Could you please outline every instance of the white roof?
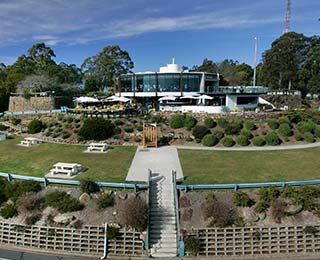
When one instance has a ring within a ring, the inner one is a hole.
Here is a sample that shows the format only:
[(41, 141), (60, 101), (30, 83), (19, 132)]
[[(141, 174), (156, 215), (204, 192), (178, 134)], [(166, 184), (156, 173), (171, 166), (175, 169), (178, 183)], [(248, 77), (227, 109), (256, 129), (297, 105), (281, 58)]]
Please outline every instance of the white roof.
[(94, 103), (99, 102), (101, 101), (97, 99), (92, 97), (84, 97), (86, 96), (82, 97), (76, 98), (73, 100), (75, 103)]
[(159, 97), (158, 101), (166, 101), (164, 100), (171, 101), (175, 101), (177, 97), (173, 96), (165, 96), (160, 98)]
[(122, 96), (118, 96), (112, 95), (114, 96), (111, 96), (105, 99), (105, 101), (116, 102), (129, 102), (130, 100), (131, 99)]

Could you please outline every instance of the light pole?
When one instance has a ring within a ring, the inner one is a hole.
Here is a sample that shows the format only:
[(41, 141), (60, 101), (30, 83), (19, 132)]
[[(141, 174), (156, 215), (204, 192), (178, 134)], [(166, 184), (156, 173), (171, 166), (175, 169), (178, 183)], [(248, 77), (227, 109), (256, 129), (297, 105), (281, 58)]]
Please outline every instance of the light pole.
[(255, 46), (254, 59), (254, 69), (253, 82), (253, 86), (256, 86), (256, 70), (257, 56), (258, 42), (258, 38), (256, 37), (254, 37), (255, 42)]

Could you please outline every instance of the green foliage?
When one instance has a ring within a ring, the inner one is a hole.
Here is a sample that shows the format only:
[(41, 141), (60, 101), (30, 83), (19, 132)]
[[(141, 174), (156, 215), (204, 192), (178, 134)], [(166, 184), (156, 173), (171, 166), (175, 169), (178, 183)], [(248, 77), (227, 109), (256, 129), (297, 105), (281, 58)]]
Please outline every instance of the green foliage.
[(41, 131), (44, 127), (44, 125), (41, 120), (35, 119), (33, 119), (28, 125), (28, 133), (30, 134), (34, 134), (40, 132), (41, 132)]
[(113, 136), (115, 127), (110, 120), (106, 120), (102, 118), (93, 118), (89, 119), (86, 119), (82, 127), (78, 132), (78, 136), (84, 140), (96, 140), (98, 141), (107, 139)]
[(193, 128), (192, 133), (192, 135), (197, 139), (203, 140), (201, 139), (206, 135), (211, 133), (209, 129), (206, 126), (202, 125), (197, 125)]
[(6, 219), (14, 217), (18, 215), (18, 212), (15, 205), (13, 204), (6, 204), (5, 206), (1, 208), (0, 213), (1, 216)]
[(218, 130), (215, 130), (211, 133), (214, 135), (220, 140), (224, 137), (224, 133), (222, 131)]
[(116, 121), (115, 119), (113, 123), (117, 126), (123, 125), (124, 123), (122, 120), (118, 119), (116, 119)]
[(250, 206), (254, 205), (254, 201), (245, 193), (243, 192), (239, 192), (239, 191), (233, 194), (233, 200), (236, 206), (247, 207), (252, 207)]
[(143, 131), (143, 126), (142, 125), (138, 125), (136, 129), (138, 129), (136, 130), (140, 132)]
[(58, 116), (57, 117), (60, 122), (62, 122), (63, 121), (65, 116), (63, 115), (65, 114), (58, 114)]
[(268, 119), (267, 122), (268, 126), (272, 129), (274, 130), (278, 129), (279, 125), (278, 121), (275, 119)]
[(219, 141), (219, 140), (215, 135), (211, 134), (208, 134), (204, 136), (202, 140), (202, 144), (205, 146), (210, 146), (208, 147), (215, 146)]
[(252, 133), (248, 130), (242, 130), (241, 133), (241, 135), (246, 136), (249, 140), (253, 138), (253, 137)]
[(184, 241), (185, 249), (186, 251), (191, 253), (191, 254), (195, 256), (198, 255), (198, 254), (200, 250), (200, 241), (198, 237), (194, 236), (187, 236)]
[(14, 180), (6, 185), (5, 188), (4, 193), (6, 197), (14, 201), (15, 201), (21, 196), (29, 192), (39, 192), (42, 188), (41, 184), (38, 182), (33, 181), (29, 181), (21, 180), (23, 181), (18, 180)]
[(162, 122), (163, 118), (162, 119), (161, 115), (154, 115), (151, 117), (151, 121), (154, 123), (158, 123)]
[(98, 185), (97, 186), (96, 182), (89, 180), (82, 179), (81, 181), (80, 179), (80, 188), (82, 192), (89, 194), (95, 193), (100, 191), (100, 189)]
[(239, 134), (239, 133), (241, 130), (243, 126), (242, 123), (242, 121), (238, 120), (234, 120), (230, 122), (225, 126), (225, 133), (228, 135), (235, 135)]
[(170, 119), (170, 127), (174, 129), (182, 128), (184, 125), (184, 117), (185, 119), (184, 115), (172, 115)]
[(72, 135), (68, 132), (64, 131), (61, 133), (61, 137), (64, 139), (66, 139), (70, 137)]
[(220, 117), (220, 118), (217, 119), (218, 124), (221, 128), (225, 128), (227, 126), (228, 122), (225, 118)]
[(255, 207), (256, 212), (260, 213), (267, 210), (267, 209), (270, 205), (270, 203), (280, 196), (280, 192), (275, 187), (271, 186), (266, 188), (261, 188), (259, 191), (260, 200), (256, 208)]
[(134, 137), (134, 142), (138, 143), (141, 142), (141, 138), (137, 136)]
[(318, 124), (315, 128), (314, 133), (314, 135), (318, 138), (320, 138), (320, 127)]
[(117, 238), (118, 234), (119, 236), (119, 231), (117, 227), (112, 226), (108, 226), (107, 233), (107, 238), (109, 239), (113, 239)]
[(231, 137), (224, 137), (221, 142), (222, 142), (223, 146), (227, 147), (231, 147), (234, 146), (235, 142), (234, 141)]
[(252, 140), (253, 145), (256, 146), (263, 146), (265, 145), (265, 141), (262, 137), (258, 136), (255, 136)]
[(124, 128), (124, 130), (126, 133), (130, 133), (134, 132), (134, 131), (133, 127), (129, 126), (128, 126)]
[(19, 118), (14, 117), (11, 119), (11, 123), (14, 125), (17, 125), (21, 123), (22, 120)]
[(316, 127), (316, 125), (313, 121), (309, 120), (307, 121), (303, 121), (299, 122), (296, 126), (299, 131), (303, 134), (308, 133), (306, 132), (313, 133)]
[(308, 132), (307, 131), (304, 135), (304, 140), (308, 142), (308, 143), (312, 143), (315, 142), (315, 139), (312, 133)]
[(245, 129), (251, 131), (255, 130), (257, 128), (254, 122), (252, 121), (247, 121), (243, 124), (245, 125)]
[(205, 118), (204, 122), (205, 126), (209, 128), (213, 128), (216, 127), (217, 123), (212, 119), (214, 118), (208, 118), (210, 117), (206, 118)]
[(66, 119), (67, 123), (70, 124), (74, 121), (74, 118), (72, 116), (68, 116)]
[(188, 142), (192, 142), (193, 140), (193, 138), (189, 136), (186, 138), (187, 143)]
[(316, 236), (320, 231), (317, 227), (313, 226), (306, 226), (304, 229), (304, 233), (306, 234), (310, 234), (314, 236)]
[(32, 214), (33, 215), (27, 217), (25, 221), (27, 225), (33, 225), (41, 219), (42, 215), (39, 213), (36, 213)]
[(292, 200), (294, 204), (301, 205), (303, 205), (304, 209), (309, 211), (313, 211), (318, 209), (318, 203), (317, 201), (320, 197), (320, 191), (319, 187), (313, 186), (304, 186), (300, 188), (286, 187), (286, 188), (283, 193), (283, 196)]
[(99, 198), (97, 204), (99, 209), (104, 209), (108, 207), (110, 207), (114, 205), (114, 198), (111, 193), (110, 195), (105, 194), (100, 197)]
[(9, 127), (0, 123), (0, 131), (6, 131)]
[(270, 133), (265, 136), (265, 140), (267, 145), (270, 145), (275, 146), (280, 144), (281, 142), (281, 141), (278, 136), (275, 132), (271, 133)]
[(194, 117), (187, 115), (186, 115), (184, 119), (184, 126), (188, 129), (186, 130), (190, 130), (196, 125), (197, 121)]
[(292, 131), (290, 125), (287, 123), (281, 123), (279, 127), (279, 130), (278, 130), (281, 136), (286, 137), (288, 137), (292, 135)]
[(288, 116), (283, 116), (278, 119), (278, 123), (281, 125), (282, 124), (286, 124), (290, 125), (291, 122)]
[(58, 192), (53, 192), (46, 195), (46, 201), (47, 205), (57, 209), (60, 213), (63, 213), (77, 211), (82, 210), (84, 206), (77, 199), (73, 198), (65, 192), (61, 192), (57, 191)]
[(249, 139), (245, 136), (243, 135), (239, 135), (236, 139), (236, 143), (241, 146), (248, 146), (250, 143)]
[(225, 227), (232, 224), (233, 222), (232, 212), (229, 209), (228, 205), (222, 202), (217, 200), (209, 201), (207, 200), (204, 206), (202, 209), (205, 220), (206, 219), (210, 218), (212, 220), (211, 221), (208, 226), (210, 227), (214, 226), (219, 227)]
[(295, 140), (298, 141), (302, 141), (304, 139), (302, 134), (298, 132), (295, 132), (294, 135)]

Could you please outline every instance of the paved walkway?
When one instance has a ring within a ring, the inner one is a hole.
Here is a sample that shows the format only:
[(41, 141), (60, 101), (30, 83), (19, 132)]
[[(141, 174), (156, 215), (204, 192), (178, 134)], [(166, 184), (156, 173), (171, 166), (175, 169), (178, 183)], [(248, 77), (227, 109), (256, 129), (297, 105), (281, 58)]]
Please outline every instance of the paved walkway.
[(136, 151), (134, 158), (132, 162), (127, 176), (125, 181), (148, 181), (148, 169), (152, 170), (152, 173), (157, 174), (165, 175), (171, 174), (171, 170), (175, 170), (177, 175), (177, 179), (183, 179), (183, 174), (178, 155), (177, 148), (173, 146), (167, 146), (155, 148), (144, 148), (141, 146), (139, 146)]

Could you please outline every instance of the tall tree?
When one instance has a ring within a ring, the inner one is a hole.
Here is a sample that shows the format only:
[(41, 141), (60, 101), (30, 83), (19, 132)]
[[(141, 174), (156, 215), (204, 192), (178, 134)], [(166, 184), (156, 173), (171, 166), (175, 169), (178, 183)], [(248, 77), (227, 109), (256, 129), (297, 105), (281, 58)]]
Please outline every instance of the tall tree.
[(194, 66), (194, 70), (197, 71), (211, 73), (216, 73), (218, 72), (218, 68), (216, 64), (213, 61), (206, 58), (205, 58), (202, 63), (202, 65), (198, 66)]
[(262, 71), (265, 85), (271, 88), (287, 88), (292, 87), (296, 88), (298, 85), (298, 71), (302, 64), (310, 46), (311, 39), (301, 34), (290, 32), (283, 35), (272, 43), (271, 49), (266, 51), (263, 56), (263, 63), (264, 63)]
[(235, 77), (237, 78), (238, 84), (236, 85), (249, 86), (247, 85), (252, 85), (253, 77), (253, 70), (251, 66), (247, 64), (243, 63), (242, 64), (236, 65), (234, 69), (235, 71)]
[(85, 59), (81, 67), (81, 68), (84, 73), (85, 77), (92, 76), (95, 80), (99, 89), (102, 90), (106, 87), (112, 87), (114, 78), (121, 75), (129, 72), (135, 66), (131, 59), (128, 52), (120, 49), (119, 45), (105, 46), (103, 50), (96, 55)]

